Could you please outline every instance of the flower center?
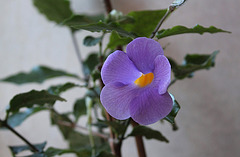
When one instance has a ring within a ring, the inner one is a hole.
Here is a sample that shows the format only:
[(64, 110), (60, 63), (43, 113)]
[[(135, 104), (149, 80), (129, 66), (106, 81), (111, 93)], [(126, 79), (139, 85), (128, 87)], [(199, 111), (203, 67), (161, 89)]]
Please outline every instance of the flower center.
[(146, 74), (142, 74), (142, 76), (138, 78), (138, 79), (133, 82), (140, 87), (144, 87), (150, 84), (152, 81), (154, 77), (154, 74), (153, 73), (150, 73)]

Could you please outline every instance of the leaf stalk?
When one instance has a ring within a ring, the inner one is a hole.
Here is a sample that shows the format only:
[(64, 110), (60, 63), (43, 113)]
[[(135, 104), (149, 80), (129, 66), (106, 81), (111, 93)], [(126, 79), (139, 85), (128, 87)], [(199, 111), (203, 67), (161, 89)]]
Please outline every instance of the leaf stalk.
[(159, 22), (158, 24), (152, 33), (150, 37), (150, 38), (154, 38), (157, 32), (165, 20), (165, 19), (177, 8), (173, 6), (169, 6), (166, 13), (165, 14)]
[(0, 120), (0, 121), (3, 127), (4, 126), (5, 127), (17, 136), (22, 140), (31, 148), (33, 152), (39, 152), (39, 150), (32, 144), (24, 137), (13, 128), (9, 125), (8, 124), (6, 120), (4, 121)]

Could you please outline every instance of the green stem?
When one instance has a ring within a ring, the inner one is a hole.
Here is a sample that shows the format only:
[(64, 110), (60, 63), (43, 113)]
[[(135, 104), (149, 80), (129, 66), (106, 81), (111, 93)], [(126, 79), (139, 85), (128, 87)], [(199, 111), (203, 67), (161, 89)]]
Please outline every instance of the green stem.
[(102, 41), (105, 35), (105, 33), (104, 31), (101, 37), (101, 39), (99, 43), (99, 57), (100, 63), (103, 63), (104, 55), (103, 51), (102, 50)]
[(126, 132), (131, 120), (131, 118), (130, 118), (126, 120), (125, 125), (125, 129), (122, 135), (119, 140), (121, 143), (124, 139), (124, 137)]
[(159, 22), (155, 29), (152, 33), (150, 37), (150, 38), (154, 38), (154, 37), (161, 26), (162, 24), (165, 20), (170, 14), (171, 13), (175, 10), (176, 7), (170, 6), (169, 7), (167, 11), (160, 21)]
[(123, 133), (119, 139), (118, 146), (121, 152), (122, 143), (125, 138), (124, 137), (126, 133), (126, 132), (131, 120), (131, 118), (130, 118), (126, 120), (125, 125), (125, 129)]
[(71, 35), (73, 43), (75, 50), (76, 55), (77, 55), (78, 60), (80, 64), (81, 67), (83, 63), (83, 62), (80, 51), (78, 44), (77, 39), (75, 36), (74, 32), (71, 32)]
[(92, 157), (95, 157), (96, 152), (95, 149), (95, 145), (92, 132), (92, 128), (91, 125), (88, 125), (88, 130), (89, 136), (90, 144), (92, 148)]
[(108, 48), (108, 47), (106, 47), (103, 52), (103, 54), (105, 57), (107, 52)]
[(87, 97), (86, 98), (85, 100), (87, 109), (88, 124), (88, 128), (89, 138), (90, 144), (92, 148), (92, 157), (95, 157), (96, 152), (95, 149), (95, 143), (93, 138), (92, 129), (91, 124), (92, 126), (92, 117), (91, 113), (92, 109), (92, 105), (93, 103), (91, 98)]
[(9, 115), (9, 111), (8, 109), (5, 117), (5, 121), (8, 119)]
[(13, 128), (9, 125), (8, 125), (7, 121), (4, 121), (0, 120), (0, 121), (3, 127), (4, 126), (5, 127), (17, 136), (22, 140), (31, 148), (33, 152), (39, 152), (39, 150), (32, 144), (24, 137), (20, 134)]
[(105, 35), (105, 33), (104, 31), (101, 37), (101, 39), (99, 43), (99, 51), (100, 55), (103, 55), (102, 50), (102, 41)]

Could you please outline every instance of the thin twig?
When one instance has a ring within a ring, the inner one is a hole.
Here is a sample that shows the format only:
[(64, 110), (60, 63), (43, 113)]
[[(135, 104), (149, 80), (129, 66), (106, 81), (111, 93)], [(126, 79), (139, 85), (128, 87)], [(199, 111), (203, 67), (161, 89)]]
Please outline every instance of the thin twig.
[(8, 126), (7, 121), (4, 121), (0, 120), (0, 121), (4, 127), (6, 127), (8, 129), (22, 140), (31, 148), (33, 152), (39, 152), (39, 150), (32, 144), (24, 137), (20, 134), (13, 128), (9, 125)]
[[(142, 137), (143, 136), (135, 136), (136, 146), (137, 144), (138, 156), (141, 157), (147, 157), (145, 150), (144, 143)], [(139, 126), (139, 124), (132, 120), (131, 123), (133, 127)]]
[(125, 125), (125, 129), (122, 135), (119, 140), (119, 144), (121, 148), (122, 145), (122, 141), (124, 140), (124, 135), (125, 137), (126, 132), (131, 120), (131, 118), (130, 118), (126, 120)]
[(151, 38), (153, 38), (154, 37), (161, 26), (162, 24), (163, 23), (170, 13), (172, 13), (175, 9), (175, 7), (171, 6), (170, 5), (167, 11), (160, 21), (159, 22), (155, 29), (152, 33), (150, 37)]
[(71, 35), (73, 43), (75, 49), (75, 53), (76, 53), (80, 66), (82, 66), (83, 61), (81, 55), (77, 40), (77, 38), (75, 36), (74, 32), (71, 32)]
[[(111, 126), (110, 129), (110, 138), (114, 140), (110, 141), (110, 146), (113, 154), (117, 155), (117, 151), (116, 151), (114, 142), (115, 138), (115, 134), (113, 132)], [(112, 120), (113, 122), (113, 117), (112, 119), (111, 115), (108, 114), (106, 110), (105, 111), (106, 119), (111, 122)], [(116, 157), (120, 157), (122, 156), (118, 156)]]

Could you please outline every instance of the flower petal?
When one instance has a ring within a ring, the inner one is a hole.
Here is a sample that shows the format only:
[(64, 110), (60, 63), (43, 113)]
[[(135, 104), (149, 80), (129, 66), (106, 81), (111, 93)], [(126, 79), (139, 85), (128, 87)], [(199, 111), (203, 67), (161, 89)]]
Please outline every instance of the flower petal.
[(133, 62), (138, 69), (143, 73), (146, 74), (152, 72), (154, 68), (154, 62), (155, 58), (159, 55), (163, 55), (163, 50), (160, 44), (156, 41), (155, 40), (143, 37), (139, 37), (141, 38), (137, 38), (128, 44), (126, 48), (126, 52), (128, 56)]
[(154, 76), (154, 81), (153, 79), (152, 85), (158, 88), (158, 92), (159, 94), (163, 94), (166, 93), (166, 92), (171, 80), (171, 66), (167, 58), (163, 55), (158, 55), (160, 56), (157, 56), (154, 62), (155, 64), (155, 68), (153, 72)]
[(158, 93), (157, 89), (151, 90), (153, 89), (149, 89), (145, 91), (137, 97), (132, 100), (130, 107), (130, 114), (133, 120), (142, 125), (148, 125), (154, 123), (163, 118), (167, 116), (171, 111), (173, 103), (172, 99), (168, 92), (162, 95), (158, 94)]
[(124, 52), (118, 50), (109, 55), (109, 56), (106, 60), (102, 68), (101, 73), (102, 79), (105, 85), (111, 82), (121, 82), (125, 84), (131, 83), (141, 76), (141, 72), (138, 71), (138, 70), (133, 63)]
[(133, 84), (128, 85), (124, 85), (123, 83), (118, 82), (114, 82), (106, 85), (102, 90), (100, 95), (100, 99), (102, 104), (110, 115), (115, 118), (121, 120), (122, 120), (126, 119), (130, 117), (129, 106), (129, 105), (131, 101), (135, 96), (134, 93), (135, 95), (134, 89), (136, 89), (136, 86)]

